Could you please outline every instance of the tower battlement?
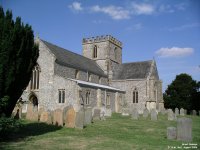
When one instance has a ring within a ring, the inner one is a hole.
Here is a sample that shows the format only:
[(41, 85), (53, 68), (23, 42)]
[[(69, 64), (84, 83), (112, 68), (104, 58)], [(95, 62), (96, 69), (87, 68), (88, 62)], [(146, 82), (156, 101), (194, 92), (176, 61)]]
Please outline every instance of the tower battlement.
[(83, 38), (82, 43), (83, 44), (85, 44), (97, 42), (109, 41), (120, 47), (122, 47), (122, 42), (121, 42), (115, 38), (110, 35), (101, 35), (103, 36), (99, 36), (88, 38)]

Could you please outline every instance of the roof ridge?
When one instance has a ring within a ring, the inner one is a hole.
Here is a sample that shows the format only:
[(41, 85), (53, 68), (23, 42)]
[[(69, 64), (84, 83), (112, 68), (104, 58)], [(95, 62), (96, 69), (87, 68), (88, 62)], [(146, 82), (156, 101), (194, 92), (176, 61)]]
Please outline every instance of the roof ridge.
[(147, 61), (142, 61), (130, 62), (122, 63), (122, 65), (125, 64), (129, 64), (138, 63), (151, 62), (154, 60), (145, 60)]
[(62, 49), (74, 54), (82, 57), (91, 61), (95, 62), (95, 61), (84, 56), (80, 54), (73, 52), (72, 51), (59, 46), (44, 40), (40, 39), (42, 41), (47, 42), (47, 43)]

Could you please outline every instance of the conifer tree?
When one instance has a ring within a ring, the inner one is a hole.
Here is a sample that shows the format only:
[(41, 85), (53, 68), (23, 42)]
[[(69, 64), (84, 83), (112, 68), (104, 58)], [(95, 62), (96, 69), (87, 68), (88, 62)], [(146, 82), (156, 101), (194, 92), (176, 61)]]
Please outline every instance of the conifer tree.
[(15, 21), (13, 21), (12, 16), (12, 11), (7, 11), (5, 15), (3, 9), (4, 8), (0, 7), (0, 116), (4, 114), (8, 117), (10, 116), (14, 108), (17, 101), (20, 97), (29, 82), (33, 67), (35, 66), (39, 53), (38, 46), (34, 44), (34, 37), (32, 29), (28, 24), (24, 25), (21, 21), (20, 17), (17, 17)]

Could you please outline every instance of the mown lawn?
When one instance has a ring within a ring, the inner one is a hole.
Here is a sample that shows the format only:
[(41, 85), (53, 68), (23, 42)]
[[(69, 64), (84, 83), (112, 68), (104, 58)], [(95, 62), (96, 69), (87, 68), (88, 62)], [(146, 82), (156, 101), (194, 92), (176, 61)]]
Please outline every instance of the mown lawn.
[[(39, 150), (43, 149), (58, 150), (66, 150), (70, 149), (75, 150), (130, 150), (135, 149), (160, 150), (169, 149), (168, 145), (169, 146), (182, 146), (182, 143), (188, 143), (174, 140), (168, 140), (166, 137), (166, 131), (167, 127), (172, 126), (176, 126), (176, 121), (167, 121), (167, 116), (159, 115), (158, 121), (151, 121), (150, 119), (144, 120), (141, 116), (139, 120), (133, 120), (129, 117), (123, 117), (119, 114), (113, 114), (111, 118), (107, 118), (106, 121), (97, 121), (83, 129), (76, 129), (62, 128), (50, 125), (47, 125), (43, 123), (31, 122), (24, 120), (22, 121), (24, 125), (20, 130), (14, 133), (7, 135), (7, 138), (0, 142), (0, 150), (15, 150), (19, 149), (26, 150), (38, 149)], [(198, 144), (198, 149), (200, 149), (200, 116), (186, 116), (192, 118), (193, 122), (193, 143)]]

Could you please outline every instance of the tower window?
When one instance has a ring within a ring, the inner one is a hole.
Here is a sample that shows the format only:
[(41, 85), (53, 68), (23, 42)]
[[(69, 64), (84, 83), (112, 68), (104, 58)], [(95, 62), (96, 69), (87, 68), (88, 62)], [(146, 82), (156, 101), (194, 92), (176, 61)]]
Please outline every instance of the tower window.
[(32, 90), (39, 89), (39, 78), (40, 70), (38, 64), (37, 67), (36, 65), (32, 71), (32, 74), (30, 88)]
[(114, 51), (115, 61), (117, 58), (117, 47), (115, 47)]
[(97, 58), (97, 45), (95, 45), (93, 51), (93, 58)]
[(65, 103), (65, 90), (63, 89), (59, 89), (58, 92), (59, 96), (58, 94), (59, 98), (58, 96), (58, 102), (61, 103)]
[(133, 92), (133, 103), (138, 103), (138, 92), (136, 88)]

